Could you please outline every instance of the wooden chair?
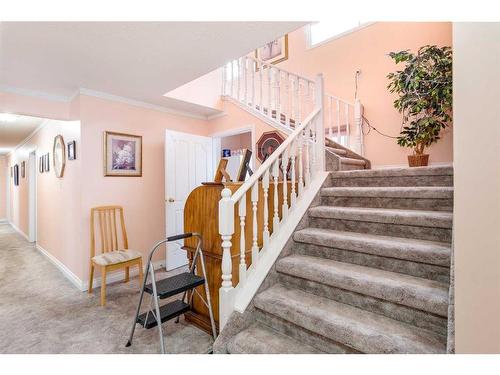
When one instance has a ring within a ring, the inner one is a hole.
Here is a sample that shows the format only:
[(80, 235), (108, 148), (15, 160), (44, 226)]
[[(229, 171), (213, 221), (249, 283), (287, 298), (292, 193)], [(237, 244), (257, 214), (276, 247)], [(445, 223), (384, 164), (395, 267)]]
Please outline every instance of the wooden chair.
[[(88, 293), (92, 293), (92, 288), (94, 273), (94, 267), (100, 267), (101, 273), (101, 306), (104, 306), (106, 302), (106, 277), (107, 273), (118, 269), (125, 269), (125, 282), (129, 282), (130, 270), (131, 266), (137, 265), (139, 269), (139, 279), (142, 280), (143, 276), (142, 254), (138, 251), (128, 249), (128, 241), (125, 227), (123, 209), (121, 206), (100, 206), (91, 209), (90, 230), (91, 235), (89, 288)], [(101, 254), (96, 255), (96, 223), (98, 223)], [(120, 244), (119, 239), (117, 223), (118, 219), (120, 222), (121, 235), (122, 240)]]

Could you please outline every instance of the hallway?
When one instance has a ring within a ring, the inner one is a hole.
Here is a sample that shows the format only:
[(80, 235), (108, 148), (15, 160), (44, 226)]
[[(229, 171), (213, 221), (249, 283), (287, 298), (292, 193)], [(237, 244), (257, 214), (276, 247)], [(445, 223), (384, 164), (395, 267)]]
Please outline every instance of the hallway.
[[(138, 325), (132, 347), (125, 348), (138, 298), (138, 278), (132, 278), (130, 283), (116, 283), (108, 286), (108, 297), (107, 306), (103, 308), (99, 306), (99, 287), (95, 290), (93, 295), (78, 291), (47, 258), (40, 253), (8, 224), (0, 222), (0, 353), (121, 353), (159, 353), (158, 333), (156, 329), (145, 330)], [(181, 317), (181, 321), (178, 325), (172, 321), (163, 325), (167, 353), (206, 353), (211, 350), (212, 338), (194, 326), (186, 324)]]

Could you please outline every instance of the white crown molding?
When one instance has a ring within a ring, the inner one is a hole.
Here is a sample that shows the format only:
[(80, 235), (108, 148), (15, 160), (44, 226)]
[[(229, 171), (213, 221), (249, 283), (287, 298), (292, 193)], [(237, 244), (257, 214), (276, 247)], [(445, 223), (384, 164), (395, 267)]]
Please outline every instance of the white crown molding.
[(38, 98), (53, 101), (66, 103), (72, 100), (73, 95), (69, 96), (63, 96), (50, 94), (33, 90), (18, 88), (4, 85), (0, 85), (0, 91), (3, 92), (15, 94), (23, 96), (35, 97)]
[(188, 117), (207, 121), (209, 117), (205, 116), (196, 114), (190, 112), (177, 110), (167, 107), (157, 105), (133, 99), (128, 98), (106, 93), (88, 89), (84, 88), (80, 88), (79, 92), (81, 96), (82, 95), (94, 97), (126, 104), (147, 109), (150, 109), (179, 116)]
[(22, 141), (5, 155), (10, 156), (20, 148), (23, 146), (36, 134), (47, 125), (50, 121), (49, 119), (46, 119), (36, 128)]

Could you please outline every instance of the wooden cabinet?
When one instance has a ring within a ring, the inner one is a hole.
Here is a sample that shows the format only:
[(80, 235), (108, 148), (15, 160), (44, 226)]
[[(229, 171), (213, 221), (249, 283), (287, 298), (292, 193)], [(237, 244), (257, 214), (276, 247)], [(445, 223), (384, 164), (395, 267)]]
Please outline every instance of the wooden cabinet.
[[(184, 232), (197, 232), (201, 234), (203, 239), (203, 249), (212, 306), (217, 327), (219, 319), (219, 291), (222, 281), (221, 268), (222, 254), (221, 239), (218, 229), (219, 218), (218, 213), (218, 205), (224, 186), (234, 192), (241, 186), (242, 182), (216, 184), (208, 183), (194, 189), (186, 200), (184, 211)], [(207, 308), (195, 293), (193, 299), (193, 311), (186, 314), (186, 319), (210, 333), (210, 322)], [(233, 287), (238, 281), (238, 271), (240, 260), (240, 221), (236, 205), (235, 210), (235, 232), (231, 240), (232, 272)], [(247, 268), (251, 263), (251, 250), (253, 238), (253, 214), (249, 191), (247, 195), (245, 226), (245, 251)], [(257, 241), (260, 249), (262, 246), (263, 220), (263, 205), (264, 201), (262, 185), (260, 182), (257, 211), (258, 233)], [(274, 208), (274, 184), (271, 182), (268, 194), (269, 216), (269, 230), (272, 235)], [(186, 239), (184, 248), (188, 251), (188, 258), (192, 261), (196, 244), (195, 239)], [(283, 200), (283, 189), (282, 182), (278, 182), (278, 210), (280, 217)], [(288, 181), (288, 202), (290, 202), (291, 183)], [(203, 287), (198, 287), (197, 291), (203, 296), (205, 295)], [(201, 269), (199, 263), (197, 269)]]

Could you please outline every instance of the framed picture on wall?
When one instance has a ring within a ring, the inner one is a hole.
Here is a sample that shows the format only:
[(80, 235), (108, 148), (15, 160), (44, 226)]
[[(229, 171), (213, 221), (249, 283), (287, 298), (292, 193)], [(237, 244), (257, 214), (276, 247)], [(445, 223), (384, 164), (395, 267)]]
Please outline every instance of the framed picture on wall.
[(267, 43), (263, 46), (259, 48), (255, 51), (255, 57), (258, 59), (270, 64), (275, 64), (279, 63), (288, 59), (288, 35), (274, 40)]
[(13, 169), (14, 185), (17, 186), (19, 185), (19, 167), (17, 163), (16, 165), (14, 165)]
[(284, 139), (279, 132), (275, 131), (270, 131), (262, 134), (257, 143), (257, 157), (260, 162), (264, 162), (284, 141)]
[(25, 178), (25, 161), (22, 161), (21, 166), (21, 177), (24, 178)]
[(73, 140), (67, 144), (67, 148), (68, 160), (76, 160), (76, 141)]
[(104, 144), (103, 157), (104, 176), (142, 177), (142, 136), (120, 133), (106, 131), (104, 134)]
[(45, 155), (44, 170), (45, 172), (49, 172), (50, 170), (50, 154), (48, 153), (46, 154)]
[(44, 171), (44, 161), (43, 156), (40, 156), (39, 159), (39, 173), (43, 173)]

